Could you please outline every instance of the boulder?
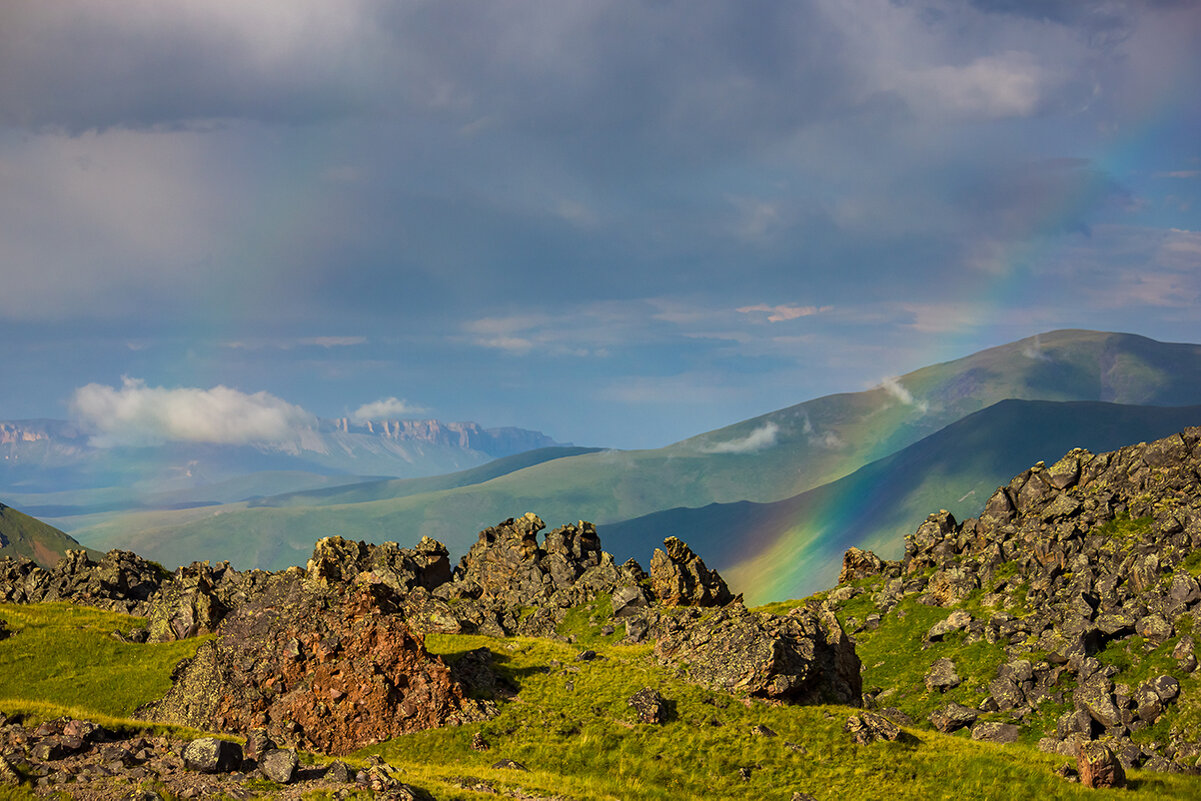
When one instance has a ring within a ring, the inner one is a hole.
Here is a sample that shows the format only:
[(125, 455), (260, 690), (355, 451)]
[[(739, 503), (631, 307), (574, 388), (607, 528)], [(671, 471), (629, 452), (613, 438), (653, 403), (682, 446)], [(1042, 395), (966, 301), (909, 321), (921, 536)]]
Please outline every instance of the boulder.
[(279, 784), (290, 784), (295, 780), (298, 764), (298, 755), (294, 749), (273, 749), (265, 752), (258, 760), (258, 768), (264, 777)]
[(928, 690), (942, 692), (955, 687), (961, 683), (961, 679), (957, 673), (955, 663), (950, 658), (940, 658), (934, 662), (925, 677), (925, 684)]
[(687, 665), (690, 678), (712, 688), (797, 703), (844, 703), (858, 706), (861, 702), (860, 664), (852, 642), (829, 609), (814, 602), (797, 608), (782, 616), (751, 612), (738, 603), (696, 617), (664, 618), (664, 630), (655, 643), (655, 654), (662, 663)]
[(202, 643), (194, 658), (177, 667), (168, 696), (135, 712), (136, 717), (221, 732), (240, 733), (262, 728), (273, 741), (338, 755), (405, 733), (438, 726), (473, 710), (442, 660), (430, 655), (397, 613), (397, 599), (390, 588), (380, 583), (333, 588), (308, 580), (297, 570), (280, 575), (253, 601), (240, 607), (226, 619), (217, 638)]
[(210, 737), (195, 739), (183, 750), (183, 758), (187, 768), (203, 773), (228, 773), (238, 768), (242, 760), (242, 750), (240, 745), (229, 741)]
[(674, 537), (668, 537), (664, 542), (664, 548), (653, 551), (650, 568), (651, 589), (661, 603), (671, 606), (720, 606), (728, 603), (734, 599), (725, 582), (716, 571), (708, 569), (701, 558), (695, 555), (685, 543)]
[(946, 706), (936, 710), (930, 715), (929, 720), (935, 729), (943, 733), (949, 733), (970, 725), (975, 722), (979, 714), (976, 710), (954, 702)]
[(955, 610), (945, 619), (932, 626), (926, 634), (926, 642), (933, 642), (941, 641), (947, 634), (965, 629), (972, 621), (972, 617), (966, 610)]
[(1099, 741), (1081, 742), (1077, 754), (1076, 768), (1083, 786), (1091, 788), (1121, 788), (1126, 786), (1126, 776), (1121, 762), (1109, 747)]
[(1019, 727), (1014, 724), (999, 722), (978, 722), (971, 728), (971, 739), (1004, 744), (1017, 742), (1019, 735)]
[(862, 550), (856, 547), (851, 547), (844, 554), (842, 566), (838, 580), (839, 585), (870, 576), (880, 574), (884, 568), (884, 562), (870, 550)]

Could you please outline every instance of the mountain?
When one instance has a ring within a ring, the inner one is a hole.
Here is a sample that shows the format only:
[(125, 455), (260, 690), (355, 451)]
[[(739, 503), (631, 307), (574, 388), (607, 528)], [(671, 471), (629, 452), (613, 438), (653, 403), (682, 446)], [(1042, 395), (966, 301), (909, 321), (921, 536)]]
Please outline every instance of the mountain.
[(0, 502), (0, 559), (12, 556), (20, 556), (31, 559), (44, 567), (51, 567), (70, 549), (83, 551), (83, 546), (67, 534), (45, 523)]
[[(339, 503), (328, 503), (328, 495), (290, 497), (286, 503), (254, 502), (172, 512), (140, 512), (99, 520), (58, 518), (54, 521), (95, 547), (129, 547), (161, 561), (175, 563), (207, 558), (228, 558), (243, 566), (277, 567), (304, 561), (310, 542), (331, 533), (375, 542), (432, 536), (461, 553), (481, 528), (534, 508), (551, 520), (588, 519), (603, 527), (667, 510), (746, 502), (772, 504), (837, 480), (921, 440), (963, 418), (1003, 400), (1096, 401), (1122, 405), (1175, 406), (1201, 402), (1201, 345), (1161, 343), (1131, 334), (1058, 330), (908, 373), (867, 391), (822, 397), (654, 450), (594, 452), (553, 459), (484, 481), (411, 494), (372, 493), (360, 499), (346, 494)], [(738, 554), (737, 564), (753, 559), (762, 543), (742, 544), (749, 532), (728, 530), (719, 551)], [(655, 542), (627, 543), (628, 552), (644, 560)]]
[(871, 463), (841, 479), (778, 502), (717, 504), (695, 509), (677, 508), (599, 527), (607, 546), (619, 560), (641, 553), (646, 544), (670, 535), (683, 538), (704, 554), (752, 604), (806, 595), (836, 583), (840, 555), (849, 547), (871, 548), (890, 558), (899, 557), (903, 540), (932, 509), (945, 508), (961, 519), (978, 513), (994, 489), (1029, 464), (1054, 459), (1074, 446), (1100, 452), (1137, 442), (1155, 440), (1192, 425), (1201, 425), (1201, 406), (1177, 407), (1129, 406), (1092, 402), (1060, 402), (1008, 400), (968, 416), (902, 450)]
[(485, 429), (475, 423), (445, 423), (435, 420), (388, 420), (358, 423), (343, 418), (318, 420), (312, 427), (296, 430), (288, 440), (241, 445), (172, 442), (138, 446), (107, 443), (71, 423), (56, 420), (0, 421), (0, 494), (57, 517), (151, 508), (178, 508), (244, 500), (248, 498), (359, 482), (369, 477), (414, 477), (444, 474), (529, 450), (559, 445), (541, 432), (515, 428)]

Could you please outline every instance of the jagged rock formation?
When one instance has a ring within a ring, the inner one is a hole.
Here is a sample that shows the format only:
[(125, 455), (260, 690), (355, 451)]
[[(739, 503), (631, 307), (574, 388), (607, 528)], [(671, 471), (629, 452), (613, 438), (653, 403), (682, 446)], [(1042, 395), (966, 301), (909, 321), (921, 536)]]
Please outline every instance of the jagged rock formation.
[(55, 601), (69, 601), (109, 610), (144, 616), (149, 612), (149, 600), (158, 590), (166, 575), (162, 568), (127, 551), (112, 550), (98, 562), (93, 562), (85, 551), (74, 550), (68, 552), (52, 569), (44, 569), (32, 560), (21, 557), (0, 560), (0, 600), (13, 603), (29, 603)]
[(652, 591), (661, 602), (668, 605), (707, 606), (722, 606), (733, 600), (733, 596), (717, 571), (709, 570), (701, 559), (683, 542), (675, 537), (668, 537), (664, 542), (664, 549), (656, 549), (652, 555), (650, 577)]
[(749, 611), (739, 603), (725, 607), (707, 616), (696, 609), (689, 609), (680, 617), (665, 616), (659, 623), (662, 633), (655, 644), (655, 654), (661, 661), (686, 665), (690, 679), (721, 690), (745, 692), (752, 696), (802, 703), (843, 703), (859, 706), (861, 697), (860, 663), (852, 643), (830, 609), (815, 604), (798, 607), (783, 617)]
[[(1179, 701), (1181, 682), (1198, 668), (1191, 628), (1201, 619), (1201, 587), (1196, 576), (1201, 565), (1201, 428), (1192, 428), (1165, 439), (1097, 455), (1077, 448), (1049, 467), (1041, 462), (993, 493), (980, 517), (960, 523), (944, 511), (932, 515), (906, 540), (903, 560), (888, 563), (854, 548), (844, 558), (843, 575), (848, 581), (876, 574), (873, 586), (876, 622), (909, 594), (926, 604), (957, 609), (926, 635), (928, 643), (962, 630), (966, 644), (982, 640), (1003, 645), (1008, 656), (988, 682), (977, 707), (980, 713), (999, 712), (1018, 725), (1049, 703), (1068, 706), (1039, 747), (1074, 757), (1081, 744), (1104, 738), (1126, 766), (1196, 770), (1201, 756), (1201, 731), (1175, 728), (1168, 743), (1137, 743), (1138, 733), (1155, 724), (1168, 708)], [(1136, 684), (1115, 682), (1120, 670), (1097, 659), (1099, 652), (1114, 643), (1134, 643), (1133, 656), (1170, 643), (1172, 671), (1158, 671)], [(933, 665), (926, 681), (933, 687), (943, 684), (952, 665)], [(941, 729), (970, 724), (964, 717), (939, 713), (934, 725)], [(975, 597), (987, 613), (974, 616), (960, 606)], [(847, 585), (831, 594), (846, 599), (857, 591)]]
[(194, 659), (180, 665), (173, 677), (173, 688), (164, 699), (138, 711), (141, 718), (237, 734), (263, 728), (272, 740), (327, 753), (344, 754), (368, 744), (459, 719), (463, 705), (462, 692), (441, 660), (426, 653), (421, 640), (402, 622), (392, 588), (380, 583), (324, 589), (297, 570), (273, 578), (254, 599), (238, 608), (223, 621), (218, 638), (202, 643)]
[[(593, 602), (608, 634), (624, 624), (627, 643), (656, 639), (659, 661), (686, 667), (693, 678), (714, 688), (782, 701), (860, 703), (859, 663), (852, 643), (827, 608), (807, 605), (781, 617), (748, 611), (714, 572), (680, 540), (669, 537), (653, 557), (649, 577), (633, 559), (619, 567), (602, 549), (593, 524), (582, 521), (552, 530), (539, 539), (546, 524), (532, 513), (485, 530), (452, 572), (446, 547), (427, 538), (411, 549), (392, 543), (373, 545), (332, 537), (319, 540), (306, 567), (275, 573), (235, 571), (227, 564), (194, 563), (169, 574), (129, 553), (113, 552), (96, 564), (76, 551), (50, 572), (18, 560), (0, 561), (0, 597), (13, 601), (69, 600), (147, 616), (149, 626), (133, 639), (164, 641), (217, 633), (175, 669), (171, 692), (136, 713), (145, 719), (246, 736), (337, 755), (416, 730), (486, 717), (515, 690), (492, 671), (493, 655), (486, 648), (459, 655), (451, 668), (425, 651), (421, 633), (433, 631), (562, 637), (557, 631), (571, 608)], [(661, 720), (668, 707), (664, 704), (651, 718)]]

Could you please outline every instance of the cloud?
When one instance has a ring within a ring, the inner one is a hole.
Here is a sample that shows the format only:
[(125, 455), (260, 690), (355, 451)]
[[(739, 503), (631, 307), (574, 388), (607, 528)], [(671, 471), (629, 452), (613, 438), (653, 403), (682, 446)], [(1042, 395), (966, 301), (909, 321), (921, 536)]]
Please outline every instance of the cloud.
[(362, 405), (350, 416), (354, 422), (361, 424), (372, 421), (390, 420), (424, 414), (426, 410), (422, 407), (410, 404), (406, 400), (390, 397)]
[(704, 446), (702, 450), (707, 453), (734, 453), (739, 454), (757, 452), (774, 446), (778, 440), (779, 427), (776, 423), (769, 421), (754, 430), (744, 437), (736, 439)]
[(73, 421), (93, 434), (92, 442), (99, 447), (140, 446), (174, 442), (229, 444), (237, 445), (292, 441), (298, 431), (314, 426), (316, 418), (304, 409), (265, 392), (249, 394), (221, 385), (209, 389), (148, 387), (143, 381), (126, 377), (119, 388), (94, 383), (78, 388), (69, 403)]
[(880, 387), (889, 394), (904, 405), (912, 407), (924, 415), (929, 407), (928, 401), (923, 400), (919, 401), (915, 399), (909, 390), (900, 382), (899, 377), (886, 377), (881, 383)]
[(814, 315), (832, 310), (833, 306), (814, 306), (778, 305), (757, 304), (738, 308), (735, 310), (742, 314), (761, 313), (768, 313), (767, 320), (773, 323), (786, 321)]

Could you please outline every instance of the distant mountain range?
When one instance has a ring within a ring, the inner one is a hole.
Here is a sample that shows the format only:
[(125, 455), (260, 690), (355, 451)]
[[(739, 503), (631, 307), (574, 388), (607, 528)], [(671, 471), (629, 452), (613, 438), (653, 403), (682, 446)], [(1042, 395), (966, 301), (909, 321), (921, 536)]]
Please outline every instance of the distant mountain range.
[(581, 452), (544, 449), (522, 459), (492, 463), (486, 469), (415, 481), (376, 481), (254, 498), (210, 507), (57, 517), (50, 520), (95, 548), (126, 547), (169, 565), (205, 558), (229, 558), (237, 565), (275, 568), (303, 561), (314, 540), (332, 534), (374, 541), (414, 542), (425, 534), (440, 539), (454, 551), (465, 551), (482, 528), (533, 510), (553, 525), (582, 518), (597, 523), (607, 550), (644, 561), (665, 535), (692, 541), (753, 602), (795, 596), (829, 579), (806, 564), (823, 564), (828, 554), (857, 543), (891, 554), (900, 538), (948, 497), (959, 498), (958, 514), (972, 514), (996, 485), (1035, 460), (1055, 460), (1074, 445), (1103, 449), (1162, 436), (1201, 419), (1193, 405), (1201, 404), (1201, 345), (1163, 343), (1130, 334), (1058, 330), (893, 378), (870, 390), (822, 397), (654, 450)]
[(170, 442), (143, 446), (97, 446), (88, 432), (62, 420), (27, 420), (0, 422), (0, 496), (44, 516), (67, 516), (143, 508), (184, 507), (241, 500), (261, 494), (273, 494), (360, 481), (367, 477), (420, 477), (458, 471), (529, 450), (560, 445), (540, 432), (516, 428), (483, 428), (475, 423), (445, 423), (435, 420), (384, 420), (357, 424), (344, 418), (319, 420), (315, 426), (296, 430), (289, 440), (242, 445)]

